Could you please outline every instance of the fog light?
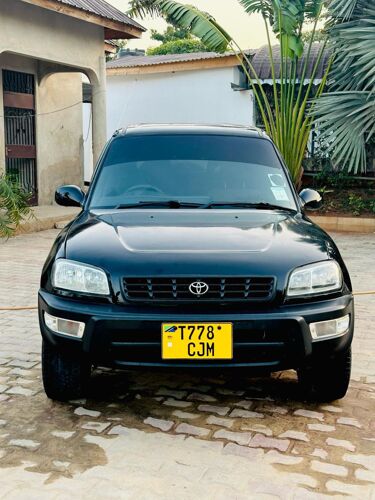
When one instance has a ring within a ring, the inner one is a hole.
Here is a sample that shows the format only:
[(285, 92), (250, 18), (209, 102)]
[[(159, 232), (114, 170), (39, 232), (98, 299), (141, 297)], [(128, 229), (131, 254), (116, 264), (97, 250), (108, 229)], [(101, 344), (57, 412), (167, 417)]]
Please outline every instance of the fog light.
[(84, 333), (85, 327), (85, 323), (60, 318), (49, 315), (47, 312), (44, 312), (44, 317), (46, 326), (51, 330), (57, 333), (65, 335), (72, 336), (78, 338), (82, 338)]
[(343, 335), (348, 331), (350, 323), (350, 314), (345, 316), (337, 319), (320, 322), (312, 323), (310, 324), (310, 328), (311, 334), (314, 340), (318, 340), (333, 337), (337, 337)]

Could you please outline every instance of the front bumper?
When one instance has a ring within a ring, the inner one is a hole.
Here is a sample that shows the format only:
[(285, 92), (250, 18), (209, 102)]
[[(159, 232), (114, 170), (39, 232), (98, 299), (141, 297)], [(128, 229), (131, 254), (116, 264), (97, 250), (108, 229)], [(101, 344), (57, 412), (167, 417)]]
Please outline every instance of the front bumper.
[[(60, 297), (41, 290), (39, 294), (39, 317), (41, 332), (44, 339), (54, 345), (60, 350), (87, 357), (94, 364), (121, 368), (141, 366), (148, 367), (224, 368), (245, 367), (268, 371), (296, 368), (306, 365), (314, 358), (324, 356), (328, 357), (338, 352), (348, 349), (352, 341), (354, 326), (354, 312), (353, 297), (349, 295), (319, 302), (284, 306), (255, 313), (233, 312), (229, 310), (214, 312), (184, 312), (179, 308), (147, 308), (102, 304), (96, 304)], [(234, 359), (227, 361), (171, 361), (161, 360), (161, 323), (166, 322), (233, 322)], [(351, 315), (350, 328), (346, 334), (337, 338), (313, 342), (309, 327), (309, 323), (339, 318), (347, 314)], [(86, 323), (85, 333), (83, 339), (77, 339), (52, 332), (44, 323), (44, 311), (54, 316)]]

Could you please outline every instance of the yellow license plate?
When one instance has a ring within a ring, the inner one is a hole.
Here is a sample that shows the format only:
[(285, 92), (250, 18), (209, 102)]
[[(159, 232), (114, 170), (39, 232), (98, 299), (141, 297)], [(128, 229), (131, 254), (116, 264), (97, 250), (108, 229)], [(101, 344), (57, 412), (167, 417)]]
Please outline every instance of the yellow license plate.
[(230, 323), (166, 323), (162, 325), (162, 359), (200, 359), (204, 360), (211, 359), (233, 359), (233, 325)]

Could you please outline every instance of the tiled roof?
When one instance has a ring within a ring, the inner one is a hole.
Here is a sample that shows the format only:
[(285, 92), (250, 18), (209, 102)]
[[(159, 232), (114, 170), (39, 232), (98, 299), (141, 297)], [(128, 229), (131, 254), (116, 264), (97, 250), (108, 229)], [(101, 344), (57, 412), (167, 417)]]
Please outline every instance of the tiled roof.
[(104, 0), (54, 0), (60, 3), (65, 4), (72, 7), (76, 8), (80, 10), (88, 12), (109, 20), (118, 22), (141, 29), (142, 31), (146, 31), (145, 28), (125, 14)]
[[(214, 52), (199, 52), (197, 53), (171, 54), (150, 56), (127, 56), (107, 62), (107, 69), (118, 68), (124, 68), (141, 67), (166, 64), (169, 64), (181, 62), (188, 62), (212, 59), (221, 59), (235, 55), (231, 52), (222, 54)], [(252, 53), (250, 50), (248, 54)]]
[[(265, 80), (272, 79), (272, 75), (268, 45), (257, 49), (253, 59), (252, 64), (257, 74), (261, 80)], [(311, 50), (305, 79), (310, 79), (313, 73), (314, 67), (318, 59), (322, 45), (319, 43), (314, 43)], [(315, 78), (320, 79), (322, 78), (329, 62), (330, 52), (326, 49), (318, 67)], [(276, 78), (280, 78), (280, 45), (273, 46), (273, 58), (275, 62), (275, 72)], [(306, 44), (303, 57), (300, 60), (298, 66), (298, 76), (301, 77), (307, 54), (308, 48)]]
[[(212, 59), (221, 59), (227, 57), (233, 56), (232, 52), (221, 54), (213, 52), (201, 52), (197, 53), (173, 54), (155, 56), (127, 56), (107, 62), (107, 69), (144, 67), (182, 62), (188, 62)], [(246, 55), (252, 56), (252, 64), (261, 80), (267, 80), (272, 78), (272, 75), (268, 45), (255, 50), (245, 50)], [(305, 79), (310, 79), (313, 72), (313, 69), (317, 61), (321, 47), (320, 43), (314, 43), (311, 50)], [(326, 49), (318, 66), (315, 78), (321, 79), (329, 62), (330, 52)], [(280, 78), (280, 46), (273, 46), (273, 55), (275, 63), (275, 73), (277, 78)], [(304, 55), (300, 60), (298, 67), (298, 74), (300, 77), (307, 54), (307, 46)]]

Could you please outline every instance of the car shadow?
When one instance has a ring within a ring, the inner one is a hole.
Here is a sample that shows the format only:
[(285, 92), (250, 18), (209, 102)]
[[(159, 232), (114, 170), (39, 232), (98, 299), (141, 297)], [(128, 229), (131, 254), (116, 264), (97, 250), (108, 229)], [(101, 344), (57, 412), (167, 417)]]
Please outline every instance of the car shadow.
[(298, 385), (295, 371), (279, 372), (269, 375), (250, 377), (245, 371), (228, 371), (216, 370), (204, 371), (190, 370), (137, 371), (126, 371), (99, 369), (94, 371), (88, 391), (88, 398), (93, 401), (112, 401), (118, 398), (130, 397), (135, 394), (141, 394), (148, 397), (159, 397), (165, 388), (178, 391), (187, 392), (181, 397), (189, 396), (189, 392), (201, 392), (215, 399), (218, 403), (225, 402), (228, 395), (233, 395), (260, 400), (272, 400), (280, 402), (297, 402), (303, 400), (303, 396)]

